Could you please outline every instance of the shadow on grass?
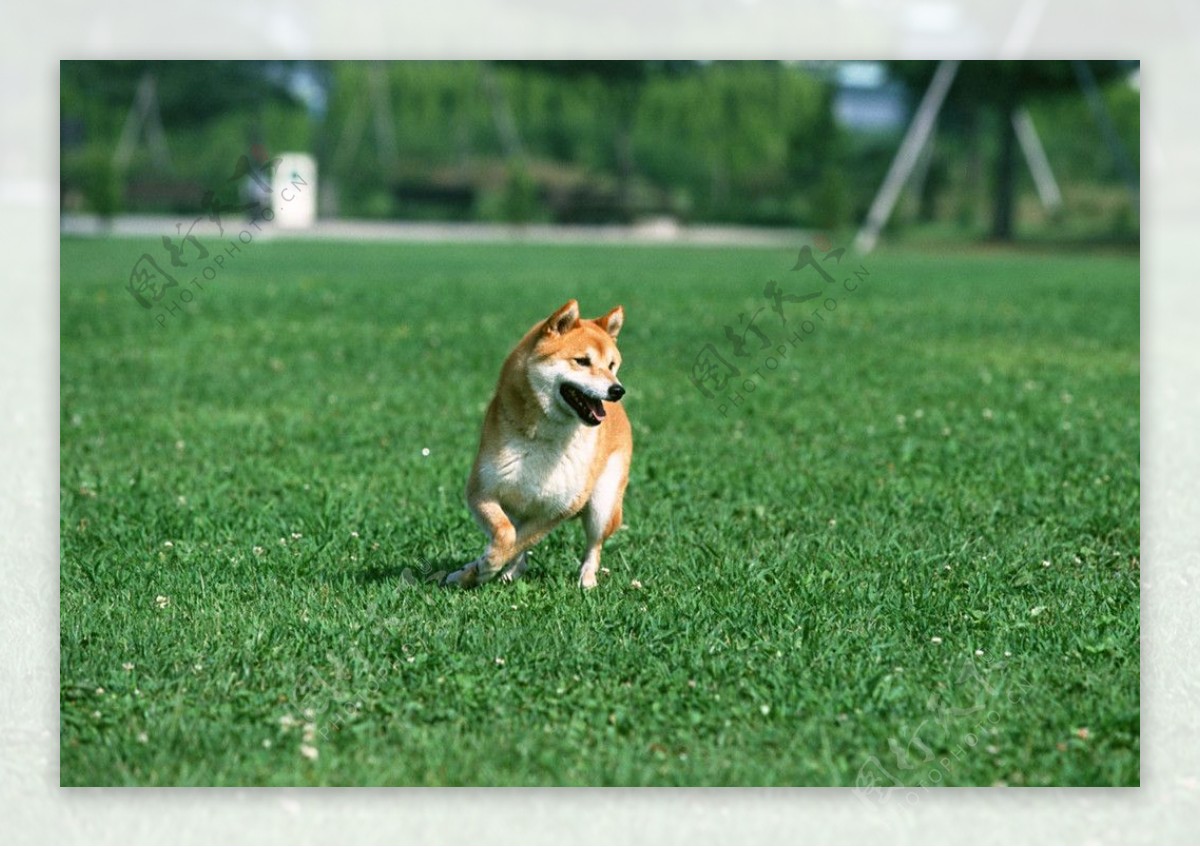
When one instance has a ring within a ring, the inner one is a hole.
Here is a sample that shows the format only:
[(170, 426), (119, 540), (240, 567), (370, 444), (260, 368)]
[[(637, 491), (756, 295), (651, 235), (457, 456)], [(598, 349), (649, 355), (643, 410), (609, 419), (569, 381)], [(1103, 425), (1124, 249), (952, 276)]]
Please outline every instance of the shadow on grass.
[[(444, 557), (436, 560), (423, 560), (413, 565), (398, 564), (369, 566), (358, 573), (355, 579), (364, 584), (393, 583), (399, 585), (423, 585), (461, 590), (458, 586), (445, 586), (442, 581), (447, 574), (459, 569), (472, 560), (466, 559)], [(550, 571), (530, 567), (519, 580), (523, 582), (537, 583), (552, 579), (554, 575)], [(484, 588), (493, 584), (498, 585), (505, 584), (498, 577), (488, 583), (473, 587)]]
[(438, 559), (420, 560), (411, 564), (400, 563), (396, 564), (380, 564), (368, 566), (357, 574), (357, 579), (363, 583), (378, 583), (391, 582), (416, 584), (427, 583), (440, 583), (442, 577), (469, 562), (472, 558), (464, 557), (443, 557)]

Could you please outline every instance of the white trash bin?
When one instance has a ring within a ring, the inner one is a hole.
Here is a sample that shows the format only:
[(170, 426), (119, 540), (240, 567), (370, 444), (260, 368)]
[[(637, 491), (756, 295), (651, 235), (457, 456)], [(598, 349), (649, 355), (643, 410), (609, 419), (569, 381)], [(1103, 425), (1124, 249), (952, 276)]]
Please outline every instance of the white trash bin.
[(311, 155), (300, 153), (284, 153), (279, 156), (280, 161), (274, 170), (272, 182), (272, 205), (275, 216), (275, 223), (278, 227), (288, 229), (306, 229), (312, 227), (316, 220), (317, 200), (317, 168), (315, 159)]

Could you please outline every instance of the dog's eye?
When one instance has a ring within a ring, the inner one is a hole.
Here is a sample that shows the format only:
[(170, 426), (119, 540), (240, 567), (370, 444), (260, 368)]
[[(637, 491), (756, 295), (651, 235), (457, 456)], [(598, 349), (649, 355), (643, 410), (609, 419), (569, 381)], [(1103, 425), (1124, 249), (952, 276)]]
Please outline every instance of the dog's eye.
[(581, 357), (573, 359), (576, 364), (586, 367), (590, 367), (591, 363), (589, 357)]
[(615, 371), (616, 367), (616, 365), (615, 361), (611, 362), (610, 361), (609, 370)]

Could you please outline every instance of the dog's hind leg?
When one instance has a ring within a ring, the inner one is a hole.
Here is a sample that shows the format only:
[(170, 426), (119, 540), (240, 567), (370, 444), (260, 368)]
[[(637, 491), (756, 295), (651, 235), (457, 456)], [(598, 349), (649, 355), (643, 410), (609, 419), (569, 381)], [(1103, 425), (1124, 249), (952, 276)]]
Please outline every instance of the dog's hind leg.
[(500, 578), (503, 582), (513, 582), (521, 578), (528, 566), (528, 551), (520, 554), (512, 564), (502, 571)]
[[(528, 566), (528, 559), (529, 551), (525, 550), (518, 555), (500, 574), (500, 578), (502, 582), (509, 583), (513, 582), (521, 578)], [(513, 524), (519, 539), (521, 535), (521, 523), (517, 520), (512, 520)]]

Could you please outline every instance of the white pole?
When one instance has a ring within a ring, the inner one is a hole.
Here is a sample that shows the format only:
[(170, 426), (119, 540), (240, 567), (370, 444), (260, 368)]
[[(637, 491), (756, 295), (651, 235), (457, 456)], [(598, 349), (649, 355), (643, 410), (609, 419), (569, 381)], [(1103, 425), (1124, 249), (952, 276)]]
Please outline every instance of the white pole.
[(917, 162), (921, 152), (928, 140), (937, 117), (960, 63), (957, 59), (941, 61), (917, 110), (885, 178), (871, 206), (866, 219), (853, 244), (860, 254), (867, 254), (875, 247), (880, 232), (888, 220), (901, 191)]
[(1044, 208), (1052, 212), (1057, 211), (1063, 204), (1062, 196), (1028, 109), (1023, 107), (1013, 110), (1012, 117), (1013, 128), (1033, 178), (1037, 192)]

